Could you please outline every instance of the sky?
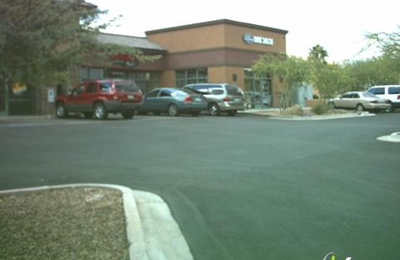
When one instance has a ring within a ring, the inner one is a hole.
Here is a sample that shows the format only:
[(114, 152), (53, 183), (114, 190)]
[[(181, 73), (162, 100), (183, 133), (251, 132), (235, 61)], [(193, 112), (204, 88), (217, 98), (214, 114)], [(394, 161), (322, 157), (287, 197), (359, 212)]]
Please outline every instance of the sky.
[(369, 0), (363, 1), (341, 0), (330, 1), (312, 0), (279, 0), (271, 1), (265, 0), (229, 1), (208, 0), (196, 1), (170, 0), (166, 1), (144, 0), (140, 1), (124, 0), (85, 0), (88, 2), (97, 5), (100, 10), (108, 10), (108, 14), (101, 16), (102, 21), (122, 15), (113, 25), (103, 32), (108, 33), (144, 37), (146, 31), (154, 30), (217, 20), (226, 19), (280, 29), (288, 31), (286, 38), (286, 54), (306, 58), (311, 48), (319, 43), (328, 53), (327, 61), (339, 63), (348, 60), (357, 60), (369, 58), (380, 53), (373, 49), (359, 53), (368, 44), (364, 36), (369, 33), (388, 32), (399, 32), (400, 18), (398, 14), (400, 7), (400, 1), (388, 0), (373, 1)]

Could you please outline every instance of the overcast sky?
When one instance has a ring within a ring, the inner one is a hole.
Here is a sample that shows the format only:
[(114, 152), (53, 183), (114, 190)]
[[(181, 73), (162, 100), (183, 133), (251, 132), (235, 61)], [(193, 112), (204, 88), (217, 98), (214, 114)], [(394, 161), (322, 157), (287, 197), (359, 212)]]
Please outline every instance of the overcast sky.
[(332, 1), (310, 0), (277, 0), (273, 1), (263, 0), (231, 1), (206, 0), (198, 1), (169, 0), (165, 1), (143, 0), (139, 1), (125, 0), (85, 0), (98, 6), (100, 10), (109, 10), (108, 15), (104, 19), (112, 18), (120, 15), (124, 16), (115, 25), (103, 32), (143, 37), (147, 31), (222, 19), (228, 19), (236, 21), (281, 29), (289, 31), (286, 38), (287, 44), (287, 54), (305, 58), (312, 47), (318, 44), (322, 46), (327, 50), (329, 56), (328, 61), (340, 62), (347, 60), (363, 59), (374, 54), (372, 50), (359, 56), (359, 51), (366, 45), (365, 34), (379, 32), (396, 32), (400, 23), (400, 1), (388, 0), (373, 1), (369, 0), (363, 1), (339, 0)]

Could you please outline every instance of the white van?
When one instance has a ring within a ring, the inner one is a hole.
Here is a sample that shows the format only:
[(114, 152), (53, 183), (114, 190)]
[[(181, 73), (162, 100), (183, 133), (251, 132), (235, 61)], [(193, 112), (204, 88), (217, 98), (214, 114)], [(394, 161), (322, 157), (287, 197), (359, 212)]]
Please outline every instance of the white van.
[(372, 93), (381, 98), (389, 101), (391, 105), (390, 112), (393, 112), (395, 109), (400, 108), (400, 85), (384, 85), (380, 86), (373, 86), (371, 87), (366, 91)]

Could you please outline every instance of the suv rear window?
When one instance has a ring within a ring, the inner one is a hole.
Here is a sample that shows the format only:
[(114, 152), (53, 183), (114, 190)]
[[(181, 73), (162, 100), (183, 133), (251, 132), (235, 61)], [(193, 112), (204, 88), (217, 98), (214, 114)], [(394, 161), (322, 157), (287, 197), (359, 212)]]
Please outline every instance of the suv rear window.
[(369, 90), (368, 91), (368, 92), (378, 95), (384, 95), (385, 93), (385, 89), (383, 87), (379, 87), (377, 88), (373, 88)]
[(208, 86), (202, 85), (198, 85), (200, 86), (196, 85), (192, 87), (193, 90), (198, 91), (206, 91), (208, 90)]
[(388, 90), (388, 94), (400, 94), (400, 87), (389, 87)]
[(139, 91), (139, 87), (132, 81), (119, 81), (115, 82), (115, 88), (117, 92), (135, 92)]
[(211, 89), (211, 94), (216, 95), (220, 95), (224, 94), (224, 93), (223, 89)]

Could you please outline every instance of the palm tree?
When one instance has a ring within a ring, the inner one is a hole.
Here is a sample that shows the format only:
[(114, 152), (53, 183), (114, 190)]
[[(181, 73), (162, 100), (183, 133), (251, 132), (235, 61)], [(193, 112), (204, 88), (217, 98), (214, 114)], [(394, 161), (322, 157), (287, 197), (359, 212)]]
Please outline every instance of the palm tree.
[(312, 61), (317, 61), (322, 63), (325, 64), (327, 63), (325, 59), (328, 55), (327, 51), (319, 44), (311, 48), (309, 54), (308, 59)]

